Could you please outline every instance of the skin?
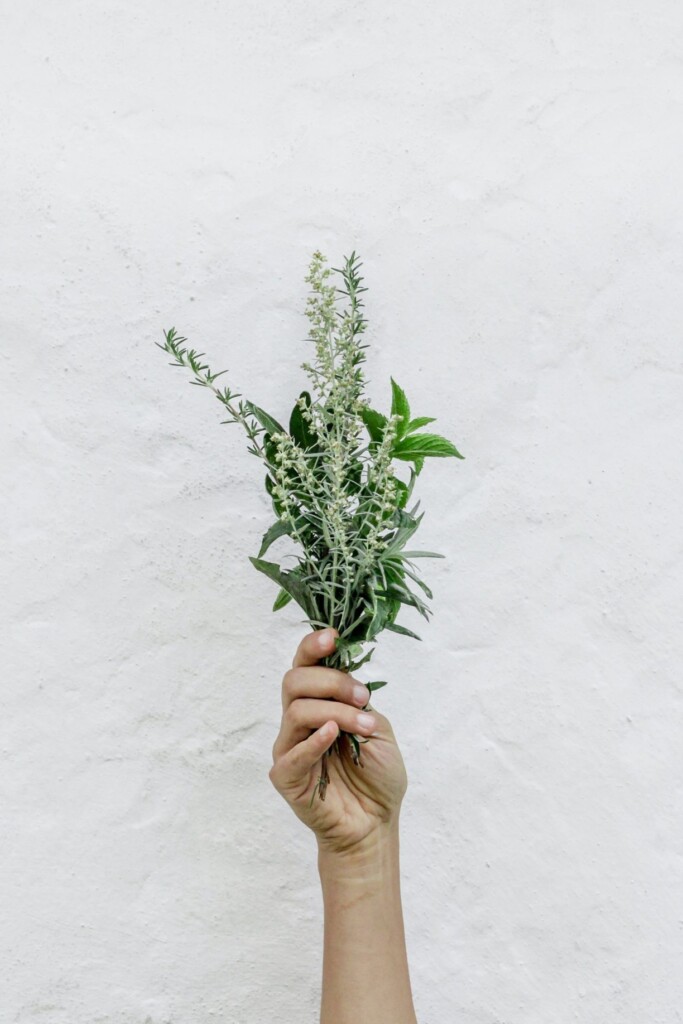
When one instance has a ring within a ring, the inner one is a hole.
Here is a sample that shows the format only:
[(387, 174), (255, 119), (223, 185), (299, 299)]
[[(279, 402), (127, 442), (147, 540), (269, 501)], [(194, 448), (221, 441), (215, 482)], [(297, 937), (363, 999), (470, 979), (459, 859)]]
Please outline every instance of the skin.
[[(328, 629), (310, 632), (299, 645), (290, 670), (283, 675), (281, 728), (274, 744), (270, 780), (295, 813), (316, 835), (324, 911), (324, 943), (321, 1024), (358, 1024), (358, 1020), (381, 1024), (416, 1024), (407, 960), (400, 888), (399, 841), (399, 812), (407, 787), (406, 769), (389, 720), (370, 707), (371, 721), (364, 723), (358, 717), (371, 696), (367, 688), (344, 672), (318, 665), (318, 660), (333, 652), (336, 630)], [(362, 768), (353, 763), (350, 744), (344, 739), (341, 759), (334, 751), (328, 762), (330, 778), (324, 801), (312, 797), (321, 768), (322, 755), (333, 743), (341, 730), (372, 739), (361, 745)]]

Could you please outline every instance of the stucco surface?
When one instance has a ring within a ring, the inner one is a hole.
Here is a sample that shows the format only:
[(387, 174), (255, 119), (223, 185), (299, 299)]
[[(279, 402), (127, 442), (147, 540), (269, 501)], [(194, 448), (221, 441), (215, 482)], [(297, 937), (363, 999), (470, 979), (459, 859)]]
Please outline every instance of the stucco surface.
[(682, 611), (683, 245), (683, 10), (676, 2), (303, 3), (5, 2), (0, 36), (2, 439), (2, 682), (0, 690), (0, 1023), (8, 1024), (290, 1024), (318, 1020), (322, 925), (314, 842), (266, 777), (280, 714), (279, 682), (305, 629), (296, 608), (270, 614), (275, 588), (248, 563), (272, 517), (259, 470), (236, 427), (221, 426), (220, 407), (153, 345), (173, 325), (247, 396), (282, 416), (304, 383), (306, 267), (316, 247), (336, 265), (355, 248), (364, 260), (370, 397), (386, 408), (390, 373), (405, 387), (417, 415), (431, 415), (467, 458), (427, 463), (417, 490), (426, 511), (419, 544), (448, 556), (427, 566), (435, 613), (420, 643), (385, 633), (371, 668), (392, 683), (374, 701), (393, 721), (411, 780), (402, 815), (403, 900), (419, 1024), (672, 1024), (683, 1019)]

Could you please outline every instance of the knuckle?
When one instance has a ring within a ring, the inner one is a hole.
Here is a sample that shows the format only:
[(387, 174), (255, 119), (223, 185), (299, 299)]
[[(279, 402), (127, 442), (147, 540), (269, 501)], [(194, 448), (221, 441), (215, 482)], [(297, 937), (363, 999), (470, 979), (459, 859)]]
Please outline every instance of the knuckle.
[(278, 775), (277, 766), (274, 764), (270, 769), (268, 773), (268, 777), (272, 785), (277, 789), (279, 789), (278, 782)]
[(293, 693), (297, 679), (297, 669), (291, 668), (284, 673), (283, 680), (283, 691), (289, 695)]
[(347, 674), (339, 670), (331, 669), (324, 669), (324, 676), (321, 676), (321, 685), (322, 695), (327, 698), (331, 697), (346, 702), (349, 700), (349, 696), (352, 692), (352, 683)]
[(287, 720), (289, 725), (296, 726), (302, 724), (304, 708), (303, 702), (301, 698), (297, 698), (292, 701), (284, 712), (284, 716)]

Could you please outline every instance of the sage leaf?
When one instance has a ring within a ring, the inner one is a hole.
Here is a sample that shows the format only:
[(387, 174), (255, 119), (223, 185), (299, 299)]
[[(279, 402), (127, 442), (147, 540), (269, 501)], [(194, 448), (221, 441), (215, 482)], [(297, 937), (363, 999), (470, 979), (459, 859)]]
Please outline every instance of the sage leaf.
[(406, 627), (393, 623), (385, 625), (385, 628), (393, 632), (420, 640), (422, 638)]
[(281, 588), (272, 607), (273, 612), (277, 611), (284, 607), (291, 602), (292, 596), (285, 590)]
[(292, 531), (292, 522), (279, 520), (266, 531), (263, 537), (260, 549), (257, 558), (261, 558), (275, 540), (284, 535), (291, 535)]
[(244, 403), (247, 412), (251, 413), (266, 430), (271, 434), (280, 434), (285, 433), (284, 428), (272, 417), (262, 409), (248, 401)]
[(256, 569), (274, 581), (294, 599), (309, 617), (318, 617), (313, 596), (307, 585), (301, 581), (293, 571), (283, 571), (278, 564), (249, 556), (250, 560)]
[(445, 558), (445, 555), (438, 553), (426, 551), (402, 551), (397, 556), (405, 559), (409, 559), (422, 557), (439, 558)]

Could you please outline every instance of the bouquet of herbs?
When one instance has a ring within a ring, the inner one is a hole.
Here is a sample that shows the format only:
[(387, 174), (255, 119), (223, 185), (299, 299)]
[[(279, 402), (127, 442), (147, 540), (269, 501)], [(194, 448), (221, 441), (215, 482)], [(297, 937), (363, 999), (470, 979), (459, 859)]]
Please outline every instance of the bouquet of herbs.
[[(395, 621), (403, 605), (415, 608), (426, 620), (431, 613), (425, 600), (434, 596), (416, 569), (415, 560), (442, 554), (405, 549), (422, 520), (418, 502), (408, 509), (415, 482), (428, 457), (463, 457), (449, 440), (424, 428), (435, 420), (429, 416), (412, 417), (407, 395), (392, 377), (391, 409), (387, 415), (370, 408), (364, 397), (363, 363), (367, 346), (361, 341), (367, 322), (362, 315), (360, 263), (354, 251), (341, 268), (328, 268), (321, 252), (315, 251), (305, 281), (311, 285), (306, 310), (314, 353), (312, 362), (301, 365), (312, 383), (295, 401), (287, 426), (229, 387), (214, 383), (226, 371), (212, 372), (200, 353), (188, 347), (173, 327), (157, 345), (173, 357), (173, 364), (189, 368), (195, 376), (191, 383), (210, 389), (229, 415), (222, 423), (240, 423), (249, 441), (248, 451), (262, 462), (266, 471), (265, 484), (276, 518), (263, 537), (258, 556), (249, 558), (256, 569), (278, 584), (274, 612), (295, 600), (313, 628), (335, 627), (339, 634), (335, 652), (322, 663), (351, 673), (370, 660), (375, 648), (364, 649), (385, 629), (420, 640), (416, 633)], [(274, 542), (287, 535), (301, 549), (296, 566), (288, 569), (264, 557)], [(342, 732), (325, 756), (318, 791), (323, 800), (328, 779), (326, 759), (346, 736), (355, 763), (361, 765), (360, 744), (370, 740)], [(409, 466), (409, 480), (403, 480), (396, 474), (394, 462)], [(342, 276), (343, 289), (329, 282), (332, 271)], [(366, 684), (371, 692), (386, 684), (376, 680)], [(344, 296), (344, 309), (338, 310), (339, 296)]]

